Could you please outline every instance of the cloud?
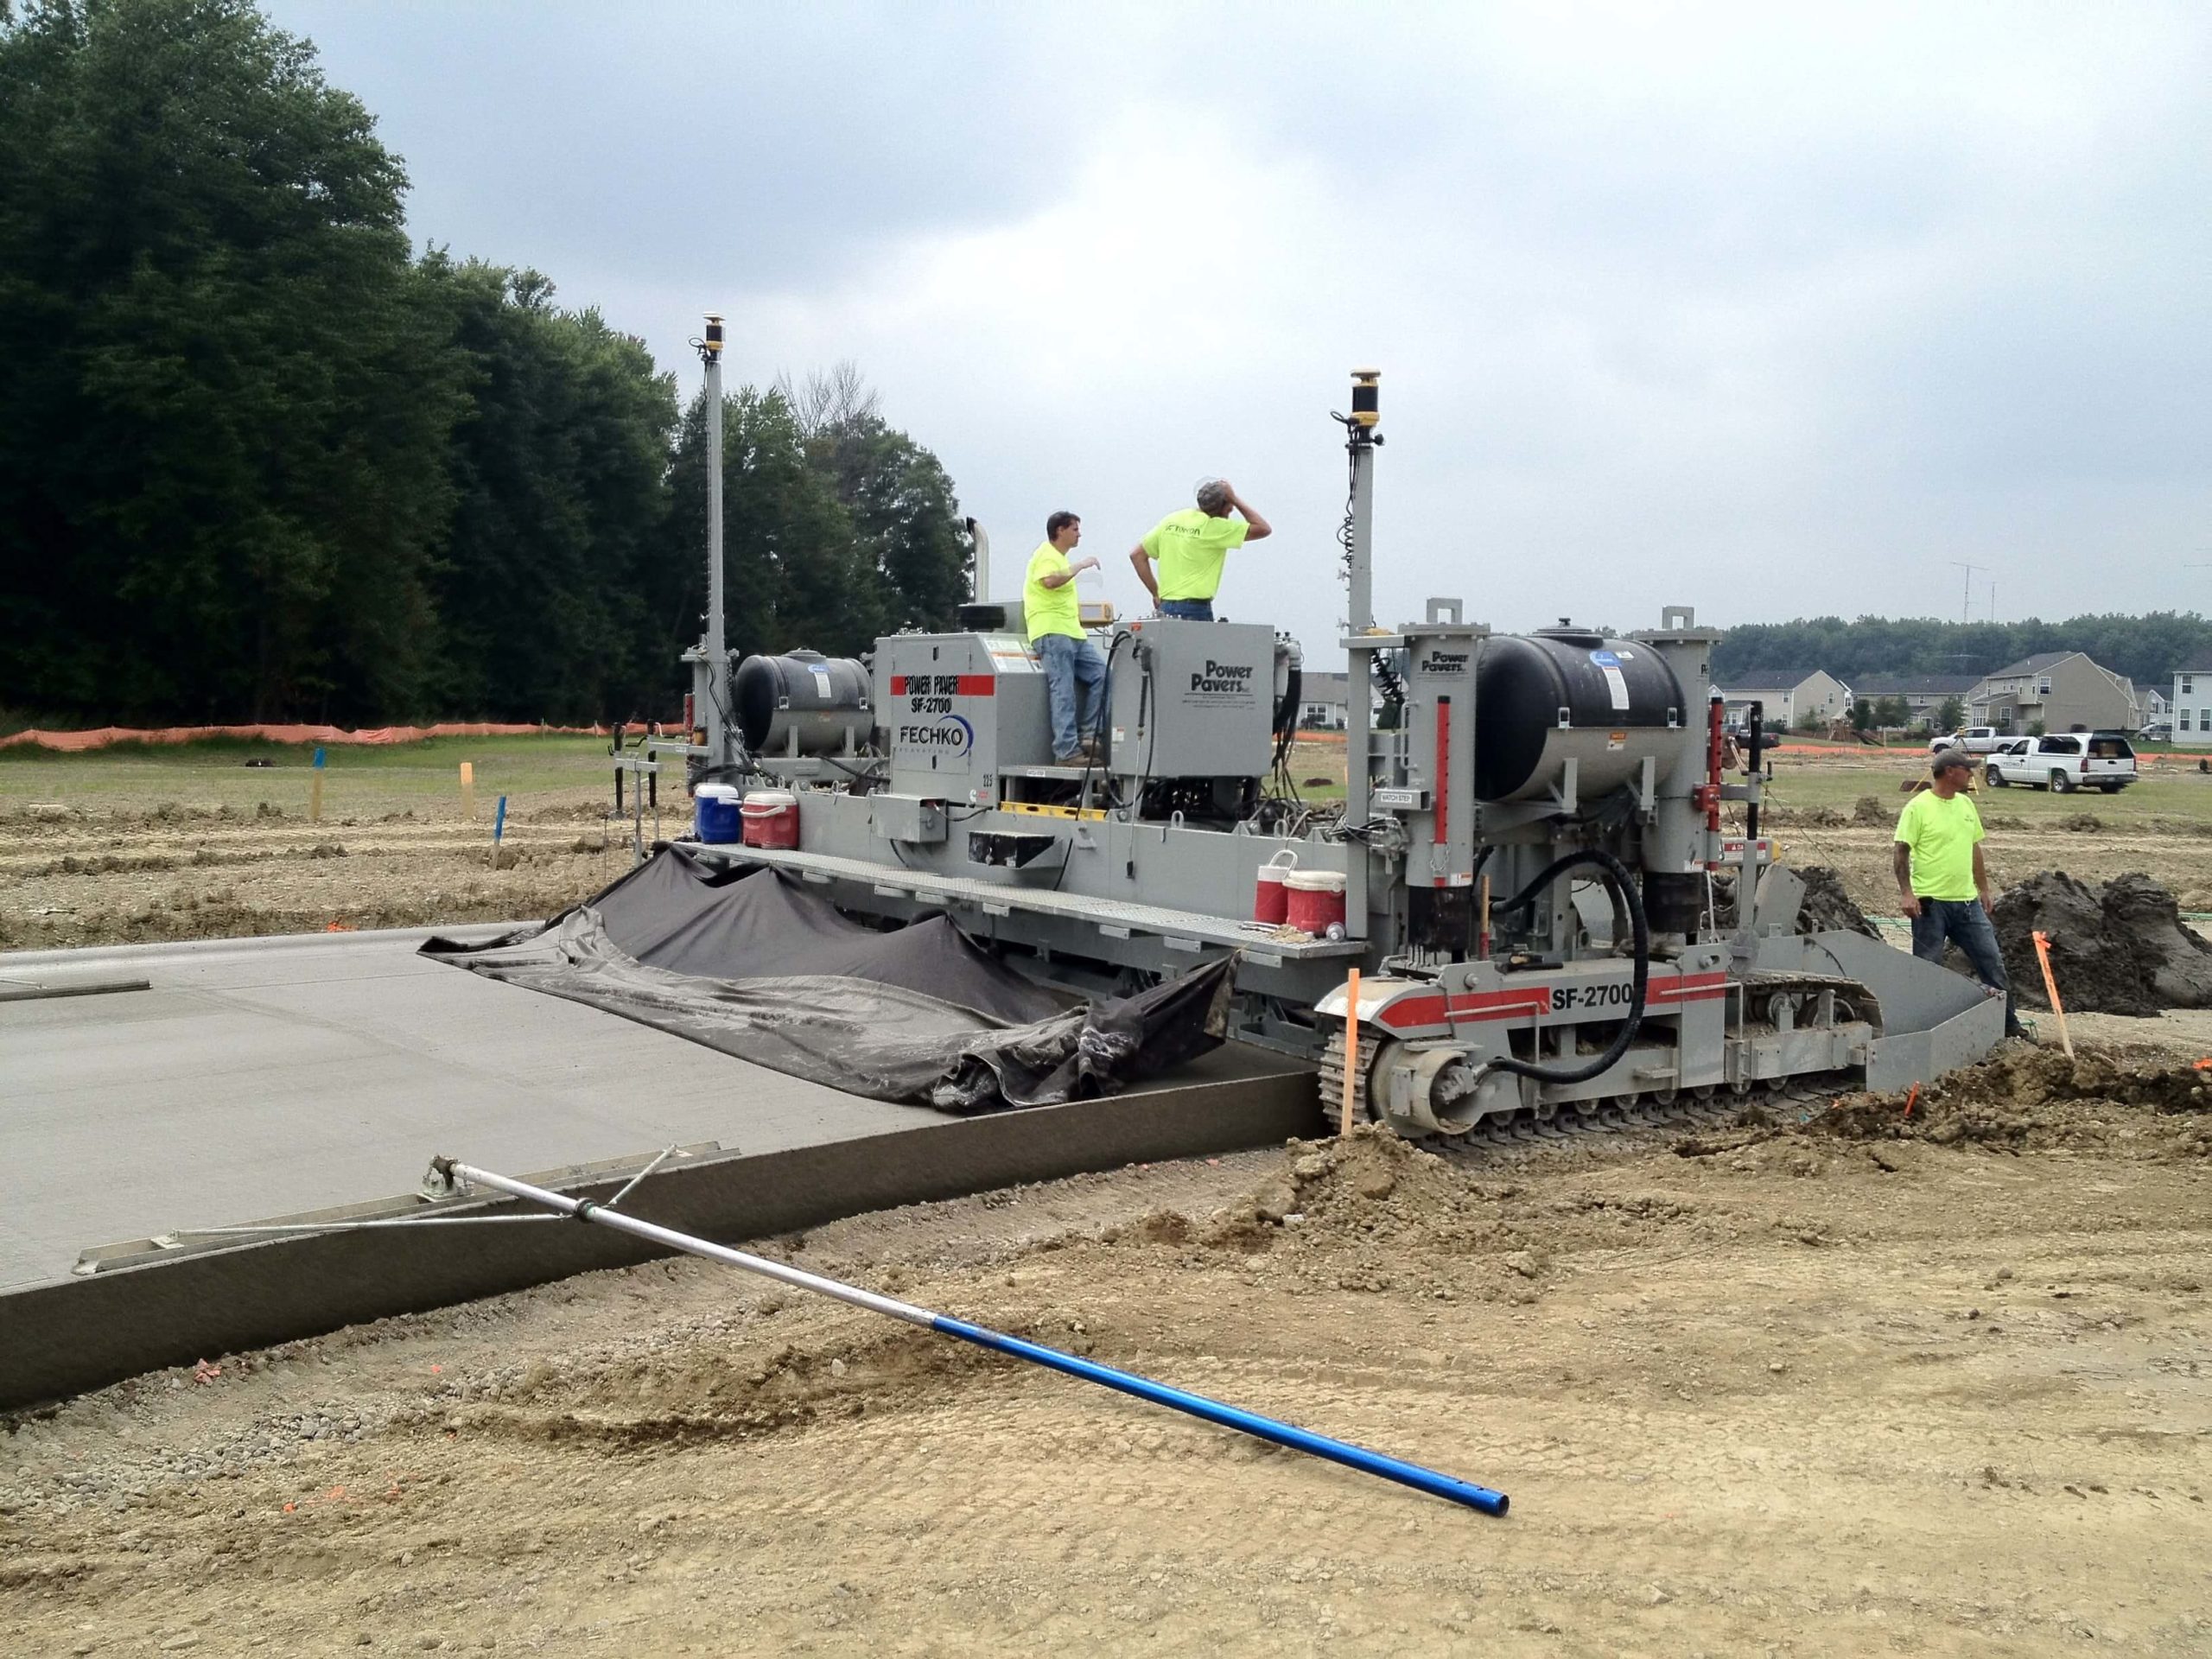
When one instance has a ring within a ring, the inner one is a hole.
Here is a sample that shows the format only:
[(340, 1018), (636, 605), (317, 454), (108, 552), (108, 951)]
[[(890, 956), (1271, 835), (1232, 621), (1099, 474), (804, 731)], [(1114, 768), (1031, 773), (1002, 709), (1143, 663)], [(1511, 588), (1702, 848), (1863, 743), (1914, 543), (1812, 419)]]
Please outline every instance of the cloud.
[(492, 258), (536, 264), (678, 365), (702, 309), (728, 311), (737, 371), (757, 380), (852, 356), (882, 388), (889, 414), (944, 455), (968, 505), (1017, 549), (1055, 506), (1084, 512), (1090, 550), (1114, 555), (1207, 472), (1228, 473), (1280, 527), (1231, 569), (1229, 608), (1283, 620), (1323, 658), (1342, 607), (1332, 584), (1346, 370), (1385, 369), (1377, 594), (1388, 620), (1446, 591), (1503, 626), (1576, 616), (1635, 626), (1676, 601), (1725, 621), (1828, 611), (1954, 612), (1949, 558), (1995, 566), (2007, 615), (2212, 603), (2181, 586), (2177, 564), (2202, 550), (2212, 425), (2203, 289), (2212, 234), (2201, 205), (2212, 27), (2192, 8), (1548, 6), (1520, 8), (355, 8), (296, 3), (273, 10), (321, 42), (333, 79), (363, 93), (416, 176), (416, 231)]

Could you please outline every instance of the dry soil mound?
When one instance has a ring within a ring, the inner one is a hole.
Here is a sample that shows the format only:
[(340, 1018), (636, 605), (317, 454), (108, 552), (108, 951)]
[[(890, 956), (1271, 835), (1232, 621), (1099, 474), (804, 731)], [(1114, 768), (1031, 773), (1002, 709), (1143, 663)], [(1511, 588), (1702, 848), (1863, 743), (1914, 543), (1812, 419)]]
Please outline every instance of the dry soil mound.
[[(1853, 931), (1878, 940), (1883, 936), (1849, 896), (1841, 873), (1825, 865), (1789, 866), (1804, 882), (1805, 893), (1799, 910), (1796, 931), (1806, 935), (1833, 930)], [(1735, 925), (1734, 877), (1722, 874), (1713, 880), (1716, 924), (1725, 928)]]
[(2125, 937), (2139, 941), (2147, 957), (2153, 993), (2167, 1006), (2191, 1007), (2212, 1007), (2212, 944), (2181, 922), (2175, 894), (2144, 874), (2126, 874), (2109, 880), (2104, 888), (2103, 908), (2108, 925)]
[(1850, 931), (1877, 939), (1882, 935), (1848, 895), (1840, 873), (1826, 866), (1806, 866), (1796, 870), (1807, 888), (1799, 915), (1798, 931), (1804, 934), (1829, 931)]
[(2056, 1050), (2013, 1044), (1980, 1065), (1955, 1072), (1913, 1096), (1858, 1094), (1845, 1096), (1804, 1125), (1808, 1131), (1857, 1140), (1924, 1140), (1938, 1144), (1968, 1142), (2017, 1152), (2058, 1147), (2096, 1149), (2160, 1160), (2192, 1160), (2212, 1156), (2212, 1070), (2197, 1070), (2192, 1064), (2144, 1060), (2085, 1049), (2074, 1059)]
[(2049, 938), (2054, 978), (2069, 1009), (2152, 1017), (2168, 1007), (2212, 1007), (2212, 945), (2183, 925), (2172, 892), (2142, 874), (2123, 874), (2095, 890), (2059, 871), (2039, 873), (2005, 892), (1994, 906), (1993, 918), (2014, 991), (2023, 1003), (2046, 1006), (2032, 934), (2041, 930)]

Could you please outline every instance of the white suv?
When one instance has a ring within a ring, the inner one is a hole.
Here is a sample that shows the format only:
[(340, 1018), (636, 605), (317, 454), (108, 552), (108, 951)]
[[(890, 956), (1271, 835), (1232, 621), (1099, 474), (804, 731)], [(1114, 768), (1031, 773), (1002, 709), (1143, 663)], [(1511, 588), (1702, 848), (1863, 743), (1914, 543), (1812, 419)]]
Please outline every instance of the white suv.
[(2137, 765), (2133, 747), (2125, 737), (2116, 733), (2075, 733), (2010, 740), (1989, 754), (1984, 772), (1988, 784), (1998, 788), (2017, 784), (2065, 793), (2089, 785), (2113, 795), (2137, 779)]

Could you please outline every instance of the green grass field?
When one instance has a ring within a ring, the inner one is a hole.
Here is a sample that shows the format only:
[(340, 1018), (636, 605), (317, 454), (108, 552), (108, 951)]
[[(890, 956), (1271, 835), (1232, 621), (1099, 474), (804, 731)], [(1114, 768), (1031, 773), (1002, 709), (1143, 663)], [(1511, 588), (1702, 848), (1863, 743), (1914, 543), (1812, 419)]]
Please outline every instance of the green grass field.
[[(2163, 764), (2146, 769), (2146, 775), (2113, 796), (2093, 789), (2063, 794), (2018, 786), (1993, 790), (1976, 773), (1976, 798), (1985, 811), (2001, 812), (2032, 823), (2047, 818), (2053, 823), (2086, 812), (2114, 827), (2212, 826), (2212, 777), (2180, 765)], [(1841, 760), (1784, 755), (1774, 757), (1774, 779), (1767, 797), (1772, 804), (1797, 811), (1831, 808), (1849, 815), (1861, 798), (1872, 797), (1888, 809), (1901, 810), (1906, 797), (1898, 790), (1901, 781), (1923, 775), (1925, 765), (1919, 758), (1899, 755), (1859, 763)]]
[[(101, 811), (147, 810), (164, 804), (251, 811), (264, 802), (292, 813), (306, 810), (311, 787), (314, 747), (231, 739), (175, 746), (125, 745), (69, 755), (27, 747), (0, 750), (0, 810), (49, 803)], [(516, 798), (604, 785), (612, 801), (612, 766), (607, 740), (592, 736), (528, 735), (492, 738), (444, 737), (393, 746), (327, 746), (322, 810), (327, 817), (370, 817), (405, 810), (460, 810), (459, 766), (472, 762), (480, 813), (502, 793)]]
[[(219, 739), (181, 746), (124, 745), (72, 755), (23, 747), (0, 750), (0, 810), (53, 803), (103, 811), (150, 810), (163, 804), (251, 811), (263, 801), (292, 812), (306, 809), (312, 779), (312, 746)], [(443, 737), (395, 746), (327, 747), (323, 811), (331, 817), (459, 810), (459, 766), (466, 760), (474, 765), (480, 810), (503, 792), (516, 799), (603, 787), (613, 799), (607, 740), (589, 736), (525, 735), (494, 738)], [(2089, 813), (2115, 827), (2212, 827), (2212, 778), (2183, 763), (2164, 763), (2115, 797), (2088, 790), (2067, 796), (2018, 787), (1994, 791), (1977, 783), (1986, 809), (2032, 823)], [(1861, 797), (1901, 809), (1900, 781), (1922, 773), (1920, 755), (1838, 749), (1833, 756), (1777, 756), (1769, 800), (1787, 810), (1853, 811)], [(1342, 749), (1302, 743), (1292, 756), (1292, 771), (1307, 800), (1341, 799)], [(1308, 785), (1306, 779), (1326, 776), (1327, 785)]]

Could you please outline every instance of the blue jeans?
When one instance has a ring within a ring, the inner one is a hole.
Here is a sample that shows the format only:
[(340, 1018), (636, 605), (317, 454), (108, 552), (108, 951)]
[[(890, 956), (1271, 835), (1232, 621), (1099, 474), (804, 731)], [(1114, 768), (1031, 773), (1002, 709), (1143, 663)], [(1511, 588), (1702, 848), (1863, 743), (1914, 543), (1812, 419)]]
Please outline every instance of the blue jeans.
[(1161, 615), (1176, 619), (1209, 622), (1215, 620), (1211, 600), (1163, 600), (1159, 602)]
[(1983, 985), (2005, 993), (2005, 1034), (2019, 1034), (2020, 1029), (1999, 944), (1990, 919), (1979, 900), (1951, 901), (1921, 898), (1921, 915), (1912, 918), (1913, 952), (1919, 959), (1939, 963), (1943, 960), (1947, 942), (1957, 942)]
[[(1047, 632), (1033, 641), (1046, 678), (1055, 759), (1065, 760), (1076, 753), (1080, 741), (1096, 736), (1103, 711), (1101, 692), (1106, 674), (1106, 662), (1089, 639)], [(1078, 693), (1084, 706), (1082, 720), (1078, 721)]]

